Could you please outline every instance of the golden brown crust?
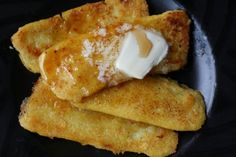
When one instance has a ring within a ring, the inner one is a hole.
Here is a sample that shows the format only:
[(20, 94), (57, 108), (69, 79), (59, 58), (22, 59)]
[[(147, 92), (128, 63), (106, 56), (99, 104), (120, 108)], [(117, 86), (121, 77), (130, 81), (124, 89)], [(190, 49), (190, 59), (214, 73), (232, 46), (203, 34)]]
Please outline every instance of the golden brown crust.
[[(152, 73), (160, 73), (165, 74), (169, 72), (178, 70), (182, 68), (187, 62), (187, 57), (189, 46), (189, 30), (190, 20), (185, 12), (185, 11), (180, 10), (175, 12), (171, 11), (165, 12), (165, 13), (160, 16), (162, 16), (162, 20), (156, 25), (159, 25), (160, 30), (170, 46), (169, 49), (167, 57), (156, 67), (152, 68)], [(155, 25), (154, 22), (153, 25)]]
[(20, 28), (12, 37), (12, 42), (14, 46), (19, 52), (20, 57), (22, 61), (26, 68), (35, 73), (39, 72), (38, 61), (38, 57), (42, 52), (56, 43), (65, 39), (66, 37), (75, 33), (86, 33), (98, 26), (101, 26), (110, 24), (117, 20), (117, 17), (129, 17), (130, 19), (136, 17), (144, 16), (148, 15), (148, 10), (147, 5), (145, 0), (131, 0), (127, 1), (123, 0), (107, 0), (105, 4), (103, 1), (95, 3), (87, 4), (77, 8), (72, 9), (62, 13), (62, 16), (59, 15), (46, 19), (30, 23)]
[(80, 110), (72, 107), (69, 102), (61, 100), (54, 96), (47, 86), (39, 80), (34, 89), (33, 93), (24, 104), (19, 119), (21, 126), (30, 131), (35, 132), (41, 135), (51, 137), (51, 138), (56, 137), (63, 138), (79, 142), (85, 145), (87, 144), (95, 146), (97, 148), (106, 149), (116, 153), (121, 153), (128, 151), (140, 153), (144, 153), (150, 156), (157, 157), (161, 157), (169, 155), (175, 152), (178, 140), (177, 133), (169, 130), (145, 124), (119, 118), (96, 112)]
[(159, 77), (153, 78), (148, 77), (142, 80), (133, 80), (117, 86), (110, 88), (106, 89), (91, 96), (86, 98), (84, 98), (82, 102), (73, 102), (72, 104), (77, 107), (100, 112), (124, 118), (142, 122), (154, 125), (173, 130), (184, 131), (192, 131), (200, 129), (203, 124), (205, 120), (205, 106), (203, 98), (200, 93), (189, 88), (185, 86), (178, 85), (177, 82), (167, 79)]
[[(166, 73), (172, 70), (180, 69), (180, 64), (184, 65), (187, 58), (188, 42), (188, 30), (189, 24), (187, 14), (183, 11), (170, 11), (162, 14), (129, 20), (127, 19), (123, 21), (117, 22), (102, 28), (106, 30), (106, 36), (95, 35), (91, 33), (69, 37), (65, 40), (53, 46), (45, 51), (45, 57), (41, 71), (41, 74), (45, 73), (48, 83), (53, 91), (59, 98), (70, 101), (79, 101), (84, 97), (90, 96), (102, 89), (106, 88), (112, 84), (116, 85), (126, 81), (131, 78), (129, 78), (118, 71), (115, 71), (114, 63), (117, 57), (109, 57), (112, 56), (118, 56), (119, 50), (119, 44), (125, 34), (125, 30), (123, 33), (116, 32), (121, 28), (128, 25), (133, 28), (140, 25), (146, 28), (151, 28), (161, 32), (165, 37), (170, 45), (169, 54), (163, 62), (154, 69), (156, 73)], [(99, 33), (99, 29), (94, 31)], [(98, 62), (102, 62), (102, 64), (97, 64)], [(112, 43), (113, 47), (109, 48)], [(84, 55), (84, 49), (86, 54), (87, 56)]]
[(66, 38), (67, 34), (67, 29), (64, 24), (63, 19), (58, 15), (55, 16), (48, 19), (42, 20), (28, 24), (23, 27), (19, 28), (18, 32), (16, 33), (12, 36), (12, 42), (15, 48), (19, 51), (19, 55), (22, 61), (26, 68), (33, 72), (37, 72), (39, 71), (38, 62), (38, 58), (41, 53), (48, 48), (62, 40)]
[[(124, 17), (124, 19), (130, 20), (135, 17), (140, 17), (148, 15), (148, 8), (145, 0), (132, 1), (118, 0), (107, 0), (106, 3), (102, 2), (84, 5), (84, 6), (69, 10), (63, 13), (62, 16), (57, 15), (48, 19), (42, 20), (28, 24), (22, 27), (13, 35), (12, 40), (14, 46), (19, 52), (20, 57), (25, 66), (32, 72), (39, 72), (38, 61), (38, 56), (45, 50), (55, 44), (65, 39), (68, 35), (82, 33), (86, 33), (99, 26), (104, 26), (112, 23), (118, 20), (117, 17)], [(169, 53), (166, 59), (157, 67), (153, 69), (152, 73), (166, 73), (180, 69), (187, 63), (187, 55), (189, 44), (189, 25), (190, 21), (185, 13), (181, 11), (178, 12), (167, 12), (166, 14), (162, 14), (163, 18), (162, 22), (159, 25), (162, 29), (164, 35), (171, 45)], [(172, 28), (173, 24), (177, 26), (173, 30)]]
[[(114, 15), (118, 17), (124, 17), (128, 16), (133, 18), (140, 17), (148, 16), (149, 15), (148, 10), (148, 6), (146, 2), (146, 0), (105, 0), (106, 4), (107, 4), (112, 8), (113, 14)], [(131, 9), (126, 9), (128, 8), (133, 8)]]

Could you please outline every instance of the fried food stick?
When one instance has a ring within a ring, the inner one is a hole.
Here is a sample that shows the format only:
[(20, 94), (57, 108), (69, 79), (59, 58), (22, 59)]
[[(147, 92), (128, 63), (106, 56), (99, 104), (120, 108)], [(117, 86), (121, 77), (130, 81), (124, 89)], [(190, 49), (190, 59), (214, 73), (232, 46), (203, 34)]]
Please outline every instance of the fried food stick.
[(169, 155), (175, 152), (178, 141), (177, 133), (173, 131), (146, 124), (120, 118), (97, 112), (80, 110), (71, 106), (69, 102), (58, 99), (40, 79), (35, 86), (32, 95), (22, 104), (21, 113), (19, 117), (20, 125), (31, 132), (35, 132), (43, 136), (62, 138), (79, 142), (84, 145), (91, 145), (97, 148), (109, 150), (115, 153), (122, 153), (127, 151), (146, 154), (155, 157), (161, 157)]
[(115, 63), (116, 59), (119, 54), (119, 49), (126, 32), (131, 31), (137, 27), (151, 28), (161, 32), (171, 46), (170, 47), (169, 55), (158, 66), (153, 69), (156, 73), (166, 73), (166, 67), (169, 70), (174, 68), (178, 69), (179, 67), (172, 66), (172, 64), (169, 60), (175, 60), (174, 64), (177, 63), (185, 64), (186, 59), (180, 60), (187, 57), (188, 41), (188, 29), (189, 21), (185, 11), (169, 11), (160, 15), (150, 16), (133, 20), (128, 23), (124, 22), (120, 22), (101, 28), (97, 29), (90, 33), (71, 37), (53, 46), (45, 51), (40, 57), (40, 63), (41, 73), (43, 77), (48, 83), (56, 96), (62, 99), (70, 101), (79, 101), (83, 98), (91, 95), (101, 90), (110, 86), (113, 86), (131, 79), (115, 68)]
[(35, 73), (39, 73), (38, 59), (39, 55), (48, 48), (74, 34), (86, 33), (100, 26), (104, 26), (112, 23), (117, 20), (121, 17), (125, 17), (131, 19), (137, 17), (148, 16), (148, 8), (147, 4), (145, 0), (130, 0), (126, 1), (122, 0), (106, 0), (105, 2), (103, 1), (95, 3), (88, 4), (63, 12), (62, 15), (56, 15), (50, 18), (42, 20), (27, 24), (19, 29), (12, 37), (12, 42), (15, 48), (19, 51), (19, 55), (25, 67), (31, 71)]
[(104, 90), (82, 100), (82, 102), (74, 102), (73, 105), (80, 108), (96, 111), (136, 121), (142, 122), (161, 127), (173, 130), (184, 131), (192, 131), (200, 129), (203, 124), (205, 120), (205, 106), (203, 98), (199, 92), (182, 85), (178, 85), (177, 82), (167, 79), (159, 77), (153, 78), (150, 77), (143, 80), (133, 80), (117, 86), (110, 88)]

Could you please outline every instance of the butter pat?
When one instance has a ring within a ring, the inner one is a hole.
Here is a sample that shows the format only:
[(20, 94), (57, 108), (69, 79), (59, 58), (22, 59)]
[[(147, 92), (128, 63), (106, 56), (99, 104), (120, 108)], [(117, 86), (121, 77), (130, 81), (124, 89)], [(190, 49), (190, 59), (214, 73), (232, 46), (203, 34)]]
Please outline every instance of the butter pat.
[[(125, 37), (121, 45), (120, 52), (118, 57), (115, 63), (116, 68), (130, 77), (139, 79), (143, 79), (148, 72), (155, 66), (160, 63), (167, 54), (168, 52), (168, 45), (166, 41), (160, 33), (156, 31), (152, 30), (136, 29), (136, 30), (128, 32)], [(144, 50), (145, 47), (149, 49)], [(141, 44), (146, 44), (144, 45), (139, 45)], [(145, 55), (142, 54), (145, 53)], [(139, 42), (142, 41), (144, 42)]]

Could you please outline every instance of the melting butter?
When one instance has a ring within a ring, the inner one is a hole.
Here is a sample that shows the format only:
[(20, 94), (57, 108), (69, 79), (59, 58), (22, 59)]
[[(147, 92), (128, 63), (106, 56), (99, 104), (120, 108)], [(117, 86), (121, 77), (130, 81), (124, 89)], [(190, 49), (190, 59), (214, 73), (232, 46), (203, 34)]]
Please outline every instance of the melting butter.
[(139, 28), (133, 31), (130, 31), (126, 34), (121, 46), (120, 50), (119, 55), (115, 63), (115, 67), (120, 71), (124, 73), (128, 76), (133, 78), (142, 79), (143, 79), (152, 68), (157, 65), (164, 59), (168, 52), (168, 45), (161, 33), (151, 29), (148, 30)]
[(150, 51), (151, 50), (153, 46), (152, 43), (147, 37), (146, 33), (142, 30), (134, 30), (133, 32), (135, 36), (139, 49), (139, 56), (142, 57), (147, 57), (149, 55)]

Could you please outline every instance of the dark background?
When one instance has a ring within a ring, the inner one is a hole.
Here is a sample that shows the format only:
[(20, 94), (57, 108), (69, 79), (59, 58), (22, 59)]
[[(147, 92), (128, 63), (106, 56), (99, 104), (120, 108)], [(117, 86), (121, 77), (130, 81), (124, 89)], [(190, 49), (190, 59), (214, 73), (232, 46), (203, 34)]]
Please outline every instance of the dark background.
[[(0, 157), (33, 157), (70, 156), (114, 156), (112, 153), (95, 149), (89, 146), (82, 146), (76, 142), (72, 142), (60, 139), (53, 140), (30, 133), (20, 127), (17, 118), (21, 102), (25, 97), (30, 95), (33, 82), (39, 77), (30, 73), (23, 67), (15, 51), (9, 48), (11, 44), (10, 37), (13, 33), (17, 31), (18, 27), (30, 22), (51, 16), (62, 11), (78, 6), (86, 2), (77, 0), (70, 0), (70, 2), (63, 0), (52, 1), (48, 0), (0, 0)], [(219, 156), (230, 157), (236, 156), (236, 96), (235, 92), (236, 86), (236, 6), (234, 0), (179, 0), (178, 2), (186, 8), (189, 12), (195, 16), (205, 32), (210, 42), (216, 63), (217, 76), (217, 85), (214, 103), (212, 106), (211, 112), (208, 116), (207, 123), (202, 130), (198, 132), (198, 138), (194, 140), (189, 147), (184, 148), (181, 144), (177, 156), (191, 157), (196, 156), (206, 157), (213, 156)], [(126, 153), (125, 156), (137, 156), (134, 154), (130, 153)], [(149, 0), (150, 5), (155, 0)], [(166, 2), (171, 0), (162, 0)]]

